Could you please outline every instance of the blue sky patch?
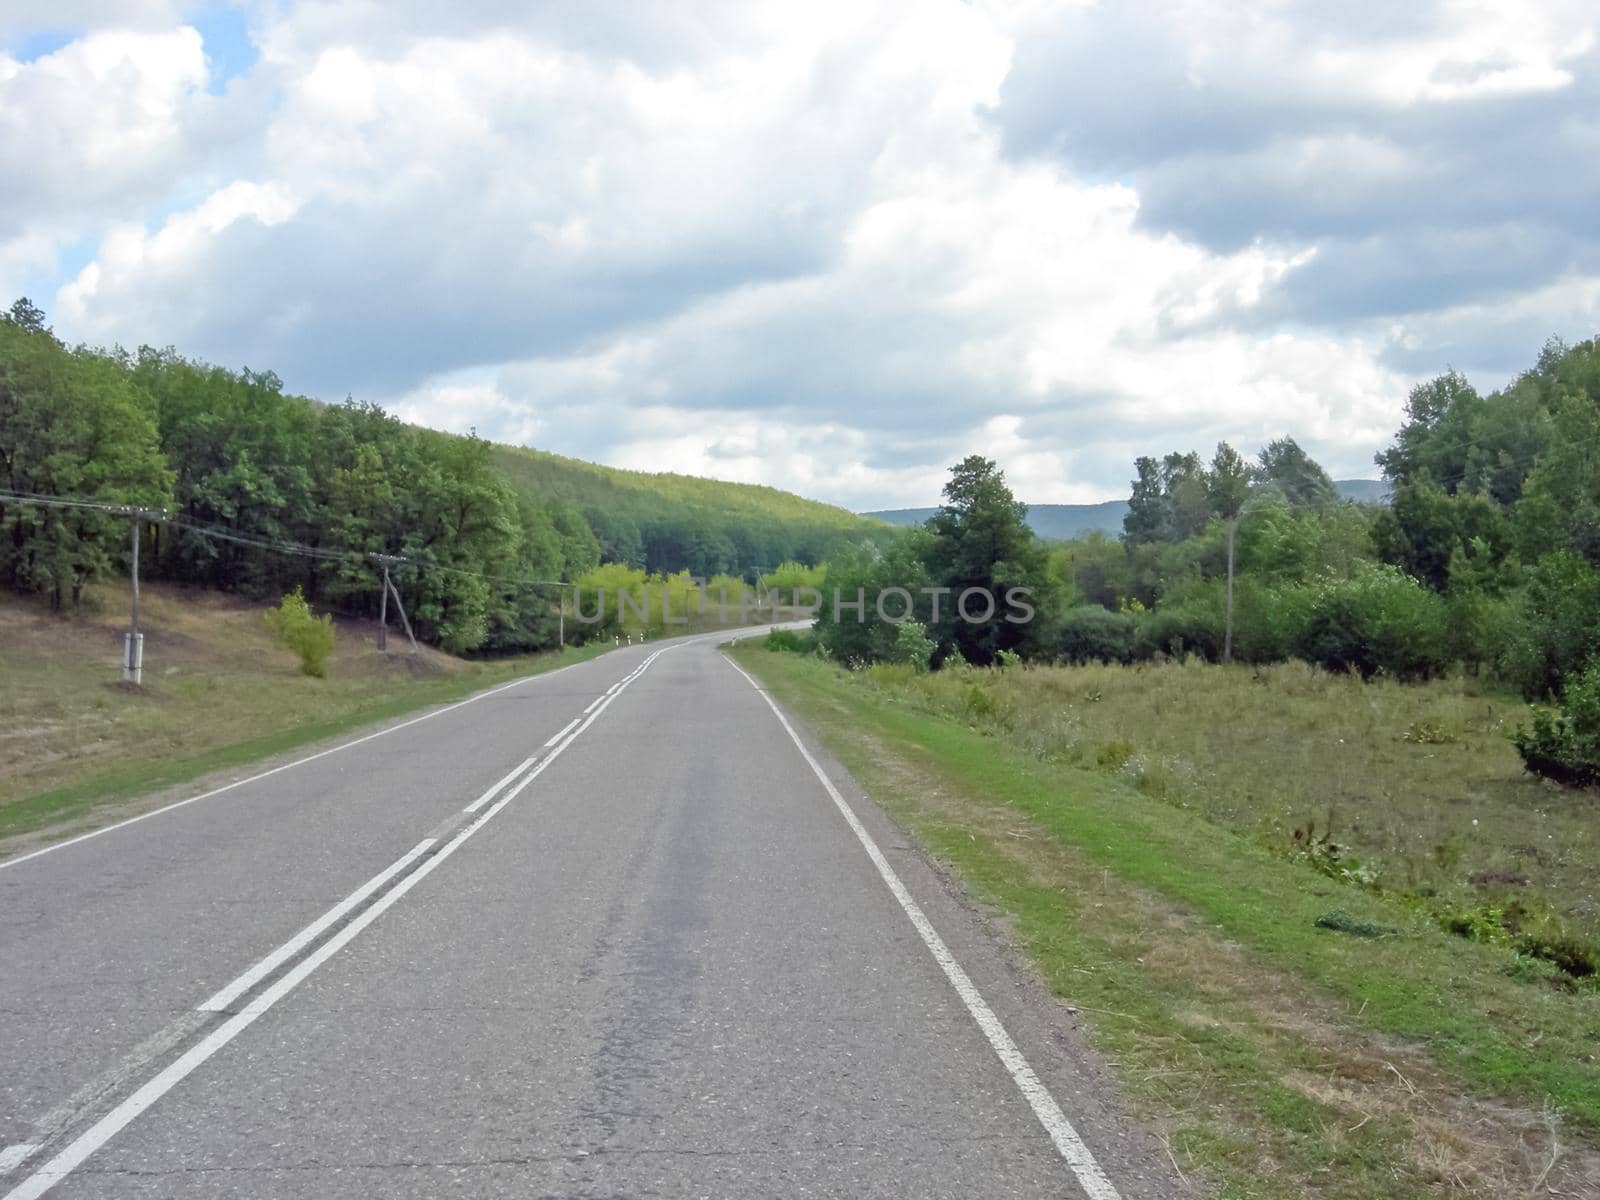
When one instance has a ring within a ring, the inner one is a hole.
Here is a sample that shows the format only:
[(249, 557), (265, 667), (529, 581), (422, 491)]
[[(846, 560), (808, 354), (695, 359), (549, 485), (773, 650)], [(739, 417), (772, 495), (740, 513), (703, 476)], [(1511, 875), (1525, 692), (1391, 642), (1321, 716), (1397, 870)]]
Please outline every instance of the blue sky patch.
[(187, 22), (200, 32), (211, 71), (211, 90), (220, 93), (231, 80), (247, 73), (259, 58), (257, 49), (250, 37), (244, 11), (230, 5), (209, 5), (188, 14)]
[(25, 63), (34, 61), (55, 52), (82, 35), (80, 30), (37, 30), (22, 37), (19, 44), (7, 47), (7, 53), (16, 60)]

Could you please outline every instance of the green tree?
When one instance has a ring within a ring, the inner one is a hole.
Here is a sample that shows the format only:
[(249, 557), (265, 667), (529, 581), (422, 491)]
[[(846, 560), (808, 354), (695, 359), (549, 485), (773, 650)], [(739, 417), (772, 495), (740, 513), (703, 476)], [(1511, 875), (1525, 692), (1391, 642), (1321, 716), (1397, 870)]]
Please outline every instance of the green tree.
[[(885, 547), (869, 539), (838, 550), (828, 562), (822, 586), (822, 601), (813, 624), (820, 647), (838, 662), (857, 665), (892, 659), (898, 636), (897, 619), (915, 620), (927, 627), (931, 617), (931, 597), (922, 590), (931, 583), (925, 564), (933, 548), (933, 537), (924, 530), (915, 530)], [(886, 594), (892, 589), (904, 589), (911, 601), (898, 594)]]
[(1128, 513), (1124, 518), (1123, 540), (1129, 546), (1145, 544), (1165, 539), (1168, 525), (1167, 502), (1159, 465), (1152, 456), (1140, 456), (1135, 462), (1136, 476), (1132, 482)]
[(1328, 473), (1305, 452), (1291, 436), (1270, 441), (1258, 455), (1257, 480), (1264, 489), (1277, 492), (1292, 506), (1298, 508), (1312, 508), (1329, 506), (1339, 501), (1338, 493)]
[[(1045, 650), (1046, 634), (1038, 617), (1048, 615), (1051, 591), (1043, 547), (1026, 522), (1027, 506), (1017, 501), (1005, 483), (1003, 474), (993, 461), (973, 454), (954, 466), (944, 489), (945, 504), (926, 524), (932, 539), (926, 558), (928, 574), (935, 584), (949, 589), (947, 605), (930, 627), (945, 652), (953, 650), (969, 663), (989, 666), (1002, 649), (1030, 653)], [(1035, 619), (1023, 622), (1011, 601), (1015, 589), (1031, 595)], [(968, 619), (987, 613), (986, 620)]]
[(1479, 494), (1451, 494), (1426, 477), (1398, 485), (1391, 505), (1376, 517), (1372, 531), (1374, 548), (1381, 561), (1392, 563), (1437, 591), (1443, 592), (1450, 586), (1452, 562), (1459, 562), (1463, 555), (1479, 559), (1479, 570), (1498, 568), (1511, 546), (1510, 530), (1503, 510), (1489, 497)]
[(26, 297), (22, 297), (15, 301), (9, 310), (0, 319), (25, 333), (34, 334), (50, 334), (44, 311), (34, 304)]
[[(151, 398), (132, 383), (121, 360), (86, 349), (68, 351), (46, 330), (39, 312), (20, 300), (0, 322), (0, 491), (161, 508), (171, 502), (172, 477), (160, 449)], [(84, 585), (123, 561), (129, 533), (128, 518), (111, 512), (0, 502), (0, 580), (17, 589), (48, 595), (53, 608), (77, 603)]]
[(1171, 452), (1158, 461), (1147, 456), (1136, 460), (1136, 475), (1128, 513), (1124, 520), (1124, 543), (1130, 547), (1157, 542), (1178, 542), (1201, 533), (1212, 515), (1205, 467), (1196, 453)]

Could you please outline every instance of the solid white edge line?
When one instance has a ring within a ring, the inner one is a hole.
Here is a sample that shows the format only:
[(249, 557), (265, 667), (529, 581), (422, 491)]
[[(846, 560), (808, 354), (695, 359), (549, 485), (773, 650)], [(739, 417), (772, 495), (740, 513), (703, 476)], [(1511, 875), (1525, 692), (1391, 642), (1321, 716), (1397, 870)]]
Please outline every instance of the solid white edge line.
[(523, 677), (399, 723), (298, 759), (141, 814), (50, 844), (28, 853), (0, 859), (0, 871), (57, 851), (252, 783), (434, 718), (523, 684), (550, 678), (586, 663), (573, 663), (553, 670)]
[[(413, 872), (405, 876), (377, 900), (243, 1008), (124, 1100), (6, 1195), (3, 1200), (36, 1200), (65, 1178), (108, 1141), (281, 1000), (444, 861), (518, 795), (589, 727), (621, 690), (605, 698), (605, 703), (521, 780)], [(657, 650), (630, 677), (630, 681), (664, 651)]]
[(323, 932), (429, 849), (434, 843), (433, 838), (425, 839), (405, 855), (335, 905), (280, 946), (253, 965), (197, 1007), (197, 1011), (221, 1012), (273, 971), (291, 958)]
[(762, 696), (867, 853), (879, 873), (968, 1010), (1090, 1200), (1120, 1200), (1119, 1194), (1046, 1086), (1040, 1080), (995, 1013), (963, 970), (855, 813), (806, 746), (769, 693), (744, 670), (724, 654), (724, 659)]

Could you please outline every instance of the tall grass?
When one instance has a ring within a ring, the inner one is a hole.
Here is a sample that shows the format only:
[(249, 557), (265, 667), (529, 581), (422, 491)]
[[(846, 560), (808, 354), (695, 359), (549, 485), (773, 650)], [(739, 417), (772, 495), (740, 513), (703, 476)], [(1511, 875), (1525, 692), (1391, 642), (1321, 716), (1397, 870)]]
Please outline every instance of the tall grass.
[(1117, 773), (1152, 798), (1181, 807), (1292, 855), (1310, 838), (1325, 839), (1354, 859), (1378, 886), (1448, 905), (1514, 904), (1560, 916), (1594, 938), (1600, 931), (1600, 797), (1539, 781), (1526, 773), (1507, 736), (1526, 711), (1518, 701), (1486, 692), (1474, 679), (1459, 678), (1412, 685), (1331, 673), (1302, 663), (1224, 667), (1193, 660), (1158, 664), (1012, 667), (1004, 670), (956, 669), (926, 675), (888, 664), (867, 669), (862, 678), (886, 697), (1008, 739), (1038, 758)]

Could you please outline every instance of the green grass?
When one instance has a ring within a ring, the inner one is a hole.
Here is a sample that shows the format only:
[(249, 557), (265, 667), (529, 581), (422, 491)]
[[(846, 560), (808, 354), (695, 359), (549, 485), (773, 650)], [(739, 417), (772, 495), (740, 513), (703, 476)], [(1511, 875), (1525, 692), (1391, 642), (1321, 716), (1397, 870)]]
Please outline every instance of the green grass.
[(426, 648), (412, 657), (401, 637), (391, 636), (389, 656), (374, 650), (370, 625), (340, 621), (328, 679), (300, 675), (295, 655), (275, 642), (262, 620), (263, 606), (204, 592), (147, 586), (144, 593), (145, 685), (138, 691), (120, 686), (120, 594), (108, 584), (91, 595), (89, 608), (69, 620), (13, 600), (0, 607), (0, 839), (47, 830), (65, 834), (115, 815), (116, 802), (279, 754), (422, 708), (453, 701), (486, 687), (598, 655), (610, 644), (483, 662), (462, 661)]
[[(1235, 822), (1206, 798), (1230, 792), (1221, 775), (1280, 780), (1271, 792), (1327, 784), (1291, 778), (1296, 770), (1319, 769), (1309, 750), (1282, 763), (1283, 746), (1316, 734), (1289, 693), (1311, 682), (1180, 674), (1176, 683), (1105, 671), (962, 672), (937, 678), (890, 672), (848, 674), (817, 660), (741, 646), (737, 656), (801, 714), (871, 793), (979, 894), (1012, 916), (1019, 937), (1055, 992), (1082, 1009), (1128, 1090), (1167, 1132), (1176, 1159), (1210, 1177), (1227, 1196), (1522, 1195), (1545, 1170), (1553, 1144), (1563, 1148), (1544, 1183), (1588, 1195), (1600, 1184), (1600, 992), (1552, 987), (1544, 973), (1519, 973), (1508, 949), (1451, 938), (1420, 907), (1326, 876), (1295, 860), (1254, 819)], [(1152, 794), (1126, 766), (1135, 754), (1174, 754), (1184, 746), (1204, 786)], [(1456, 703), (1446, 691), (1405, 696), (1346, 691), (1339, 680), (1325, 707), (1365, 706), (1340, 721), (1390, 720), (1395, 704)], [(1250, 707), (1251, 730), (1195, 742), (1196, 729), (1240, 718), (1233, 689), (1263, 688), (1270, 698)], [(1391, 747), (1347, 749), (1343, 795), (1374, 776)], [(1397, 936), (1368, 939), (1316, 926), (1334, 910), (1357, 922), (1399, 930)], [(1193, 692), (1157, 707), (1116, 690), (1182, 686)], [(1076, 754), (1035, 740), (1049, 728), (1073, 739)], [(1072, 723), (1069, 695), (1098, 712)], [(1434, 771), (1468, 770), (1466, 751)]]
[(1327, 837), (1382, 887), (1436, 900), (1436, 907), (1511, 907), (1556, 917), (1585, 937), (1600, 937), (1600, 794), (1563, 788), (1527, 775), (1506, 733), (1526, 718), (1526, 705), (1461, 678), (1417, 686), (1334, 675), (1302, 663), (1225, 668), (1191, 660), (1188, 664), (1024, 668), (971, 676), (877, 668), (864, 679), (887, 698), (979, 727), (1045, 761), (1110, 771), (1151, 799), (1192, 811), (1277, 853), (1294, 852), (1296, 831)]

